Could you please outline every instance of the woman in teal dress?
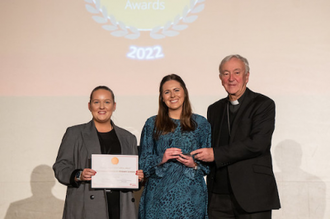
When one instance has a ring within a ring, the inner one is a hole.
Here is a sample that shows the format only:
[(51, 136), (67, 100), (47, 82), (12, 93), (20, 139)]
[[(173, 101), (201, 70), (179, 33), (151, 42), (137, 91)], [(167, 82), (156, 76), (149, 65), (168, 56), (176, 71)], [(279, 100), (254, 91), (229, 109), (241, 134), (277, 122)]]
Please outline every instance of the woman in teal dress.
[(144, 219), (154, 218), (157, 219), (177, 218), (184, 219), (202, 219), (207, 218), (207, 191), (204, 176), (209, 173), (209, 167), (204, 163), (193, 158), (189, 153), (197, 149), (210, 147), (211, 143), (211, 130), (208, 121), (203, 117), (192, 112), (187, 89), (182, 79), (178, 75), (172, 74), (164, 77), (160, 83), (159, 94), (159, 107), (158, 114), (148, 119), (145, 124), (141, 135), (139, 164), (147, 179), (143, 193), (140, 201), (139, 212), (139, 218)]

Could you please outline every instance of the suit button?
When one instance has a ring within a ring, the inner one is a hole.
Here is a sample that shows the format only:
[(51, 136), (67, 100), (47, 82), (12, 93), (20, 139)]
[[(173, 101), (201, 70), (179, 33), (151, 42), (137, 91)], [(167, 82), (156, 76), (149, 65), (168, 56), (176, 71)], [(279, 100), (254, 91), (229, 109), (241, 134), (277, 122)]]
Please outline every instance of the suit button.
[(90, 198), (91, 199), (93, 200), (95, 197), (94, 195), (91, 195)]
[(135, 198), (132, 198), (131, 201), (134, 202), (135, 202)]

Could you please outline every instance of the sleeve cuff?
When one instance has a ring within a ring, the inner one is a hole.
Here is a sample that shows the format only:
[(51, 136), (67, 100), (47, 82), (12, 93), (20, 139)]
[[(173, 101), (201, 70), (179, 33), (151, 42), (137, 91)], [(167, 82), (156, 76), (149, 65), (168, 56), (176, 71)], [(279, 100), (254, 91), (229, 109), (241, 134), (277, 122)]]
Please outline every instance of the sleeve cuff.
[(81, 182), (82, 181), (77, 182), (76, 180), (75, 182), (75, 177), (77, 172), (82, 171), (82, 169), (77, 169), (73, 171), (70, 177), (70, 185), (73, 187), (78, 188), (80, 186)]

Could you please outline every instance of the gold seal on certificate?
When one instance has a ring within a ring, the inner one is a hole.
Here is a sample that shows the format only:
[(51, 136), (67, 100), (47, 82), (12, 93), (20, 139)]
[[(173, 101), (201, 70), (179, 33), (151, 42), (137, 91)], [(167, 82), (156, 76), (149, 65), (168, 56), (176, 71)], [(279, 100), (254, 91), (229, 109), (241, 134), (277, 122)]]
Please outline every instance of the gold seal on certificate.
[(138, 169), (138, 155), (114, 155), (96, 154), (92, 154), (92, 169), (96, 171), (96, 174), (92, 178), (91, 184), (92, 188), (108, 188), (115, 189), (113, 188), (120, 189), (137, 189), (139, 185), (138, 182), (138, 176), (135, 174)]
[(111, 160), (112, 164), (117, 165), (119, 163), (119, 159), (117, 157), (113, 157)]

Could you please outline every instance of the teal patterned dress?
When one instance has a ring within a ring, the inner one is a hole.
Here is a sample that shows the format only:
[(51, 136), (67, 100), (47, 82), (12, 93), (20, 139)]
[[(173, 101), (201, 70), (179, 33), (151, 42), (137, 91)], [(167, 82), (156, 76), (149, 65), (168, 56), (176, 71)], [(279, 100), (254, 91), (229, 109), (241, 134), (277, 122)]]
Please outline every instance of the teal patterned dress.
[(139, 219), (186, 219), (202, 219), (207, 218), (207, 188), (205, 183), (204, 176), (209, 173), (209, 168), (205, 163), (195, 160), (198, 165), (197, 171), (193, 168), (188, 167), (173, 159), (161, 165), (157, 165), (161, 162), (165, 150), (172, 147), (180, 148), (183, 153), (189, 153), (194, 150), (201, 148), (209, 148), (211, 145), (211, 130), (210, 125), (205, 118), (193, 113), (192, 117), (197, 124), (197, 128), (193, 131), (189, 132), (181, 132), (180, 120), (173, 120), (177, 125), (175, 131), (165, 135), (161, 135), (157, 141), (153, 139), (155, 116), (148, 119), (145, 124), (142, 132), (140, 145), (139, 168), (143, 170), (145, 177), (149, 179), (146, 184), (140, 201), (139, 214)]

